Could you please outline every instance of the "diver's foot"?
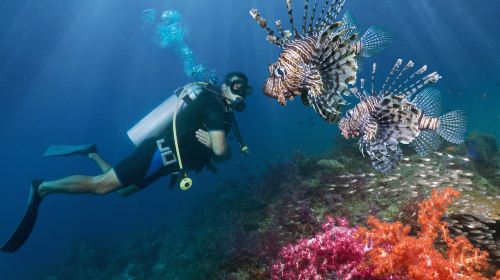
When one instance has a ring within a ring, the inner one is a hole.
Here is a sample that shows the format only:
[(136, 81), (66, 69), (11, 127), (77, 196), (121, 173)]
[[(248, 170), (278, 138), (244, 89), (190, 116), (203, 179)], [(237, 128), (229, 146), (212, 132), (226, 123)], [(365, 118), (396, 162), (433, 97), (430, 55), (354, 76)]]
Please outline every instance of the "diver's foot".
[(43, 179), (33, 179), (31, 185), (31, 189), (29, 201), (28, 203), (32, 203), (32, 202), (36, 205), (38, 205), (41, 201), (44, 195), (43, 196), (43, 191), (40, 190), (40, 186), (42, 185), (43, 181)]
[(89, 148), (83, 149), (81, 150), (77, 152), (77, 153), (87, 157), (91, 157), (92, 154), (97, 154), (97, 149), (96, 144), (92, 144), (87, 147)]

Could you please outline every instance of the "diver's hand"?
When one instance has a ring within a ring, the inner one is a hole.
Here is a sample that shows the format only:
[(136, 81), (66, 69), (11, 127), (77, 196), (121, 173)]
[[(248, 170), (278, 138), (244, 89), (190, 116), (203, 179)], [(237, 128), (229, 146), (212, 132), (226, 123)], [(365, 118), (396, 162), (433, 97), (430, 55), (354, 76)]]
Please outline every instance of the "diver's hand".
[(200, 129), (198, 129), (195, 134), (198, 141), (207, 147), (207, 148), (212, 149), (212, 145), (210, 137), (208, 132), (204, 130)]

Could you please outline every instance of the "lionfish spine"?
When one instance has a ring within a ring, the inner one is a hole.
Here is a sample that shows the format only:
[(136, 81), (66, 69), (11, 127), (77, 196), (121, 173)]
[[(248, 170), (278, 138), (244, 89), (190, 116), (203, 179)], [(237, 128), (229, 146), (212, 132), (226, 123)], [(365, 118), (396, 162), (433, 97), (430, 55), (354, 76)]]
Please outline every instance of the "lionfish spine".
[[(425, 65), (416, 71), (402, 83), (395, 89), (395, 92), (397, 92), (410, 81), (413, 80), (416, 75), (420, 75), (424, 73), (427, 69), (427, 66)], [(405, 92), (405, 90), (401, 91), (404, 92)]]
[(322, 18), (327, 7), (329, 3), (329, 0), (326, 0), (323, 6), (320, 14), (316, 21), (316, 23), (314, 29), (315, 32), (319, 32), (320, 24), (322, 22)]
[[(334, 57), (335, 59), (329, 63), (320, 68), (323, 71), (327, 71), (329, 70), (331, 66), (335, 65), (336, 63), (351, 55), (350, 51), (346, 51), (342, 53), (338, 52), (333, 52), (326, 58), (322, 60), (327, 62), (330, 58)], [(341, 42), (337, 45), (336, 45), (335, 49), (342, 49), (346, 46), (351, 44), (354, 39), (356, 38), (357, 34), (354, 34), (344, 41)]]
[(362, 100), (362, 96), (361, 96), (359, 91), (357, 87), (354, 85), (350, 90), (353, 95), (360, 100)]
[(334, 6), (332, 6), (336, 8), (335, 9), (334, 14), (329, 16), (327, 24), (330, 24), (328, 23), (333, 22), (334, 19), (337, 18), (345, 3), (345, 0), (337, 0)]
[[(328, 45), (328, 49), (333, 50), (337, 49), (340, 45), (342, 42), (341, 37), (348, 31), (345, 29), (343, 30), (342, 30), (337, 33), (333, 33), (328, 37), (327, 37), (323, 43), (323, 45)], [(330, 52), (320, 50), (320, 56), (316, 59), (315, 63), (317, 63), (330, 60), (330, 59), (337, 53), (332, 51)], [(342, 22), (338, 22), (331, 25), (331, 28), (334, 29), (340, 26)], [(317, 55), (313, 56), (317, 58)], [(348, 37), (346, 40), (349, 39)]]
[(320, 31), (328, 26), (328, 25), (330, 21), (335, 7), (338, 3), (339, 0), (335, 0), (335, 2), (330, 5), (330, 6), (325, 17), (322, 21), (320, 29), (317, 31)]
[(434, 73), (429, 74), (422, 78), (418, 80), (414, 83), (403, 90), (404, 95), (408, 96), (408, 97), (416, 92), (421, 88), (426, 85), (430, 83), (434, 83), (438, 81), (441, 77), (437, 72), (432, 72)]
[(373, 63), (372, 70), (371, 88), (371, 95), (375, 95), (376, 94), (375, 91), (374, 85), (375, 81), (376, 67), (376, 63)]
[(258, 23), (260, 27), (266, 30), (267, 34), (266, 39), (270, 42), (276, 45), (281, 47), (281, 43), (279, 38), (278, 37), (274, 35), (274, 31), (267, 26), (267, 20), (261, 16), (258, 10), (256, 9), (252, 9), (251, 11), (250, 9), (250, 14), (254, 20)]
[(304, 11), (302, 27), (302, 34), (306, 34), (307, 17), (308, 15), (309, 0), (305, 0), (304, 7)]
[(283, 30), (281, 20), (276, 20), (275, 23), (277, 27), (278, 32), (279, 32), (282, 37), (285, 37), (285, 34)]
[[(381, 88), (380, 95), (384, 95), (385, 93), (385, 87), (389, 82), (392, 76), (397, 72), (399, 68), (402, 63), (402, 59), (398, 59), (397, 61), (390, 72)], [(389, 91), (390, 89), (386, 90)]]
[[(409, 60), (408, 62), (399, 73), (389, 88), (389, 90), (392, 89), (392, 88), (401, 77), (408, 69), (413, 67), (414, 65), (413, 61)], [(399, 85), (394, 91), (394, 93), (397, 93), (400, 88), (410, 80), (414, 78), (412, 77), (415, 75), (411, 75), (410, 77), (406, 79), (403, 83), (399, 84)]]
[(299, 38), (300, 35), (299, 34), (295, 26), (294, 21), (293, 15), (292, 0), (286, 0), (287, 9), (289, 17), (290, 23), (291, 26), (293, 31), (294, 37), (294, 39)]
[(314, 35), (313, 31), (313, 27), (315, 15), (318, 2), (318, 0), (315, 0), (315, 2), (312, 11), (308, 28), (308, 35)]

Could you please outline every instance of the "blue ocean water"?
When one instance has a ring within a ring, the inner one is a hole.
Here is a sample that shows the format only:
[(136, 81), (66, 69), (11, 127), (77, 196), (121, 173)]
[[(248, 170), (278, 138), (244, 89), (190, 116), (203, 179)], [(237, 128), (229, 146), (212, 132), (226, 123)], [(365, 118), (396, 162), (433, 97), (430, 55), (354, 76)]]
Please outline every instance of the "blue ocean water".
[[(183, 218), (183, 214), (221, 178), (236, 178), (245, 169), (251, 168), (257, 172), (263, 162), (278, 160), (296, 150), (308, 153), (320, 153), (331, 149), (339, 129), (321, 121), (312, 110), (306, 109), (297, 101), (283, 107), (262, 94), (260, 89), (267, 75), (267, 65), (275, 61), (280, 50), (265, 41), (265, 34), (247, 14), (250, 9), (256, 7), (270, 20), (287, 17), (283, 1), (176, 0), (166, 1), (99, 1), (95, 0), (57, 1), (19, 1), (5, 0), (0, 3), (0, 144), (2, 186), (0, 190), (0, 241), (7, 238), (23, 214), (30, 182), (34, 178), (53, 179), (73, 174), (98, 174), (98, 169), (84, 157), (48, 159), (39, 157), (49, 144), (74, 144), (97, 143), (102, 154), (112, 162), (117, 162), (134, 149), (125, 132), (140, 118), (171, 94), (174, 89), (190, 81), (183, 71), (183, 64), (175, 52), (160, 48), (152, 42), (151, 34), (143, 28), (142, 12), (147, 9), (180, 11), (189, 30), (186, 39), (198, 62), (217, 72), (220, 80), (227, 71), (240, 70), (247, 73), (255, 91), (248, 101), (248, 109), (236, 117), (251, 150), (249, 158), (237, 153), (237, 143), (232, 141), (234, 159), (220, 165), (222, 171), (215, 176), (207, 173), (194, 175), (195, 185), (189, 192), (168, 191), (166, 178), (126, 199), (113, 195), (99, 197), (88, 195), (75, 196), (55, 195), (44, 201), (36, 227), (30, 239), (17, 254), (0, 254), (0, 279), (38, 279), (58, 269), (77, 243), (106, 244), (120, 238), (129, 238), (153, 227), (160, 222), (174, 225)], [(376, 60), (380, 69), (390, 69), (397, 58), (412, 59), (418, 65), (426, 64), (444, 76), (437, 86), (444, 94), (444, 110), (465, 109), (469, 117), (469, 130), (480, 130), (500, 137), (500, 56), (499, 2), (482, 0), (399, 1), (395, 0), (347, 0), (346, 8), (356, 17), (362, 31), (372, 25), (382, 26), (394, 35), (394, 44), (373, 59), (366, 59), (365, 66)]]

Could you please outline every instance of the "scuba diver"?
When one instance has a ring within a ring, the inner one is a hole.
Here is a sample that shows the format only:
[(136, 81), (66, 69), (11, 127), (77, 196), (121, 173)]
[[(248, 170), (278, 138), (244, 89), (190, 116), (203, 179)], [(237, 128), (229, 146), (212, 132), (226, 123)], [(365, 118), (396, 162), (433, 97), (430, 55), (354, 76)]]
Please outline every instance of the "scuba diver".
[(245, 99), (252, 91), (246, 75), (240, 72), (231, 72), (226, 75), (224, 82), (220, 87), (212, 84), (195, 82), (180, 88), (169, 98), (128, 131), (128, 136), (137, 147), (133, 153), (114, 166), (105, 161), (98, 153), (95, 145), (67, 146), (68, 145), (50, 146), (43, 156), (56, 156), (83, 155), (94, 160), (103, 173), (96, 176), (75, 175), (52, 181), (37, 179), (32, 181), (26, 213), (12, 236), (0, 249), (4, 252), (15, 252), (22, 246), (29, 236), (35, 224), (40, 203), (46, 196), (56, 193), (76, 194), (87, 193), (103, 195), (116, 191), (122, 196), (126, 196), (147, 186), (166, 175), (172, 175), (170, 184), (171, 188), (177, 183), (183, 191), (191, 187), (192, 183), (185, 170), (201, 171), (204, 167), (216, 172), (212, 162), (230, 160), (231, 154), (226, 138), (231, 128), (240, 145), (241, 151), (248, 154), (248, 148), (243, 141), (234, 117), (234, 111), (241, 111), (245, 109)]

